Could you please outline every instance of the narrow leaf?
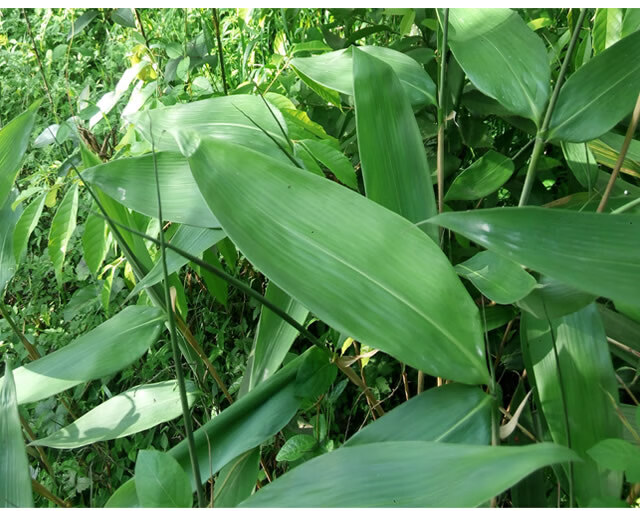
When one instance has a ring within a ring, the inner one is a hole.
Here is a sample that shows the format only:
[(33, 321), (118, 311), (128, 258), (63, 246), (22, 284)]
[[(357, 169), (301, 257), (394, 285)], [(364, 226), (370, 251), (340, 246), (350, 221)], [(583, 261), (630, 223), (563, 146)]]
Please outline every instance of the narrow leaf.
[(62, 286), (62, 269), (67, 250), (68, 244), (76, 226), (76, 220), (78, 208), (78, 187), (74, 184), (68, 191), (60, 204), (52, 221), (49, 235), (48, 246), (48, 253), (53, 264), (58, 285)]
[(347, 157), (341, 152), (333, 147), (330, 142), (325, 143), (320, 141), (307, 139), (301, 142), (304, 146), (313, 156), (316, 159), (326, 167), (344, 184), (357, 191), (357, 180), (353, 166)]
[(26, 251), (29, 239), (39, 220), (42, 213), (46, 198), (46, 194), (42, 194), (42, 196), (34, 200), (27, 206), (17, 222), (15, 228), (13, 235), (13, 250), (16, 263), (20, 262)]
[(615, 43), (621, 38), (623, 18), (623, 9), (619, 8), (598, 8), (596, 12), (594, 24), (592, 32), (594, 55), (601, 52)]
[(589, 190), (593, 188), (597, 181), (598, 173), (598, 167), (594, 156), (587, 144), (577, 144), (566, 142), (561, 144), (565, 159), (569, 167), (576, 178), (581, 185)]
[(83, 256), (90, 270), (94, 275), (97, 274), (106, 256), (109, 249), (109, 234), (105, 218), (92, 213), (97, 212), (97, 207), (94, 207), (86, 220), (82, 237)]
[(444, 198), (447, 200), (476, 200), (491, 194), (497, 190), (510, 178), (514, 171), (514, 165), (512, 160), (503, 155), (492, 150), (490, 150), (458, 175), (452, 183)]
[(14, 256), (13, 242), (15, 226), (19, 219), (21, 211), (21, 206), (15, 212), (12, 208), (12, 203), (15, 198), (16, 194), (14, 193), (7, 197), (4, 203), (0, 205), (0, 299), (7, 284), (14, 274), (16, 270), (16, 260)]

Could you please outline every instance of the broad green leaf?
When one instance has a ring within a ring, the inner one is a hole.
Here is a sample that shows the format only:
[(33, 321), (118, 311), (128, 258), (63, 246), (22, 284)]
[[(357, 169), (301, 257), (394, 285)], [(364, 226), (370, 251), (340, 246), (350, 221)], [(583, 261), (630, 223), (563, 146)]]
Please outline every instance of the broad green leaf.
[(0, 206), (2, 206), (10, 193), (19, 170), (25, 152), (27, 148), (35, 120), (35, 116), (40, 100), (32, 105), (29, 109), (16, 117), (3, 127), (0, 131)]
[(286, 473), (242, 503), (243, 507), (476, 507), (508, 488), (533, 471), (547, 465), (579, 459), (573, 452), (564, 447), (548, 443), (543, 443), (520, 447), (497, 447), (418, 441), (372, 443), (370, 444), (339, 449), (311, 460)]
[(514, 11), (502, 8), (462, 9), (450, 9), (448, 41), (452, 52), (469, 79), (482, 93), (496, 100), (512, 113), (529, 119), (540, 125), (549, 94), (550, 69), (543, 41), (534, 33)]
[(561, 144), (565, 159), (569, 167), (576, 178), (581, 185), (589, 190), (591, 190), (597, 181), (598, 173), (598, 168), (596, 159), (586, 143), (580, 144), (565, 142)]
[(330, 105), (339, 106), (341, 105), (341, 99), (339, 93), (315, 81), (304, 73), (298, 68), (294, 66), (294, 71), (302, 81), (322, 99)]
[(291, 100), (285, 96), (275, 93), (269, 92), (264, 95), (266, 99), (279, 109), (287, 123), (290, 138), (294, 140), (308, 139), (310, 136), (331, 140), (336, 143), (335, 139), (327, 134), (322, 126), (312, 121), (306, 112), (297, 109)]
[(113, 11), (111, 15), (111, 19), (115, 22), (124, 27), (136, 28), (133, 10), (129, 8), (118, 8)]
[[(13, 252), (16, 263), (20, 262), (26, 251), (29, 239), (39, 220), (42, 213), (47, 194), (42, 194), (42, 196), (34, 200), (27, 206), (17, 222), (15, 228), (13, 235)], [(2, 287), (0, 283), (0, 289)]]
[(640, 353), (640, 339), (638, 332), (640, 328), (640, 324), (620, 314), (599, 304), (599, 311), (605, 330), (607, 337), (610, 341), (610, 349), (613, 354), (624, 360), (633, 367), (636, 367), (638, 363), (638, 358), (627, 349), (623, 349), (620, 344)]
[(358, 432), (345, 443), (345, 447), (391, 441), (412, 441), (416, 440), (453, 443), (489, 445), (491, 433), (491, 397), (477, 388), (452, 383), (447, 385), (433, 388), (414, 397), (390, 411)]
[[(252, 369), (245, 377), (247, 381), (242, 383), (249, 390), (268, 378), (278, 370), (299, 332), (269, 309), (263, 306), (254, 341)], [(266, 289), (265, 298), (280, 308), (300, 323), (304, 323), (308, 315), (308, 310), (294, 299), (279, 288), (273, 282), (269, 282)]]
[[(226, 306), (228, 301), (228, 283), (224, 280), (212, 274), (208, 271), (204, 270), (199, 266), (193, 263), (189, 263), (198, 273), (205, 283), (207, 289), (212, 296)], [(203, 254), (202, 259), (207, 263), (224, 271), (217, 254), (210, 250), (206, 250)]]
[[(588, 143), (589, 147), (593, 152), (598, 163), (602, 164), (610, 168), (615, 168), (624, 139), (624, 137), (613, 132), (609, 132), (597, 139)], [(632, 139), (629, 146), (621, 167), (620, 171), (636, 177), (640, 177), (640, 141)]]
[[(125, 206), (153, 218), (157, 216), (158, 209), (153, 155), (149, 154), (140, 157), (119, 159), (90, 168), (82, 173), (86, 181), (98, 187), (105, 193)], [(156, 158), (164, 218), (173, 222), (211, 228), (219, 228), (220, 224), (207, 206), (189, 170), (188, 162), (178, 153), (156, 153)]]
[(583, 308), (593, 302), (597, 298), (594, 295), (580, 291), (562, 282), (546, 276), (541, 275), (535, 288), (531, 293), (517, 302), (518, 307), (528, 312), (539, 319), (554, 318), (564, 316), (575, 312)]
[(73, 37), (78, 35), (99, 13), (98, 9), (89, 9), (79, 17), (75, 21), (67, 37), (67, 41)]
[(145, 306), (129, 306), (115, 316), (88, 333), (79, 337), (63, 348), (14, 370), (13, 375), (16, 382), (18, 403), (23, 404), (41, 400), (84, 382), (108, 376), (126, 367), (141, 357), (158, 337), (163, 324), (164, 318), (159, 309)]
[(441, 214), (430, 221), (459, 233), (490, 250), (585, 292), (633, 304), (640, 304), (640, 245), (637, 241), (640, 236), (640, 224), (635, 216), (626, 214), (610, 215), (535, 207), (501, 208)]
[(13, 212), (12, 205), (13, 200), (17, 194), (14, 193), (6, 197), (4, 204), (0, 204), (0, 300), (7, 284), (14, 274), (16, 270), (16, 260), (14, 256), (13, 242), (15, 226), (19, 219), (21, 211), (21, 206)]
[[(444, 255), (432, 240), (407, 220), (342, 186), (254, 151), (216, 140), (203, 141), (189, 159), (193, 174), (204, 196), (230, 238), (251, 262), (288, 294), (334, 328), (370, 346), (383, 350), (405, 362), (428, 373), (471, 384), (485, 382), (487, 377), (478, 311)], [(425, 261), (424, 265), (416, 265), (416, 261)]]
[[(180, 248), (197, 256), (227, 236), (222, 229), (207, 229), (186, 225), (180, 225), (170, 241), (171, 244)], [(136, 294), (145, 288), (154, 285), (163, 280), (163, 267), (162, 260), (160, 257), (156, 264), (144, 278), (138, 282), (131, 294)], [(166, 250), (166, 260), (167, 270), (169, 275), (175, 272), (188, 263), (188, 259), (178, 254), (170, 249)]]
[(483, 294), (491, 300), (499, 304), (510, 304), (525, 297), (533, 290), (537, 283), (534, 277), (529, 274), (518, 264), (491, 251), (482, 251), (462, 263), (455, 266), (456, 273), (467, 279)]
[(462, 172), (455, 178), (447, 192), (445, 198), (447, 200), (476, 200), (486, 196), (496, 191), (510, 178), (514, 171), (514, 165), (511, 159), (497, 152), (490, 150)]
[(33, 507), (30, 470), (24, 444), (16, 394), (16, 388), (11, 369), (10, 363), (7, 361), (5, 368), (5, 376), (0, 382), (0, 443), (1, 447), (0, 452), (0, 505), (5, 508)]
[(305, 434), (299, 434), (289, 438), (279, 451), (275, 460), (281, 462), (286, 461), (290, 462), (295, 461), (314, 449), (318, 443), (314, 436)]
[(623, 9), (619, 8), (598, 8), (596, 12), (592, 33), (594, 54), (598, 54), (615, 43), (619, 41), (622, 36)]
[(316, 160), (306, 146), (299, 143), (295, 143), (294, 148), (294, 156), (299, 159), (302, 163), (304, 168), (309, 171), (321, 177), (326, 177), (323, 171)]
[(192, 507), (193, 499), (189, 479), (176, 460), (167, 453), (153, 450), (139, 450), (135, 467), (136, 493), (141, 506), (155, 508), (181, 508)]
[[(71, 424), (42, 439), (34, 441), (29, 445), (38, 445), (62, 449), (77, 448), (97, 442), (120, 438), (145, 430), (178, 417), (182, 414), (181, 404), (176, 379), (163, 382), (136, 386), (116, 396), (97, 406)], [(187, 397), (190, 405), (194, 402), (196, 389), (192, 382), (187, 381)]]
[[(415, 223), (436, 215), (437, 209), (430, 172), (420, 132), (410, 104), (392, 67), (381, 60), (353, 47), (353, 84), (358, 144), (365, 189), (367, 197)], [(434, 240), (438, 240), (438, 230), (433, 226), (424, 229)]]
[(506, 324), (516, 317), (516, 309), (509, 306), (497, 306), (499, 305), (489, 306), (485, 305), (484, 312), (484, 318), (482, 311), (480, 313), (481, 317), (481, 321), (487, 332), (498, 328)]
[(320, 350), (313, 350), (302, 362), (296, 376), (296, 386), (295, 393), (297, 397), (315, 400), (325, 392), (331, 385), (334, 381), (337, 375), (337, 367), (333, 364), (327, 364), (327, 353)]
[(640, 59), (636, 58), (640, 51), (640, 30), (624, 38), (594, 57), (572, 74), (562, 87), (552, 115), (547, 136), (548, 140), (559, 140), (573, 142), (583, 142), (592, 140), (607, 132), (632, 111), (638, 95), (637, 84), (640, 80)]
[(171, 131), (182, 128), (187, 128), (196, 132), (199, 136), (231, 141), (265, 153), (285, 161), (289, 161), (281, 150), (262, 130), (266, 132), (283, 146), (287, 148), (287, 142), (281, 130), (286, 130), (286, 124), (278, 109), (265, 103), (260, 97), (247, 95), (233, 95), (213, 98), (140, 112), (126, 117), (149, 142), (154, 141), (156, 151), (179, 151)]
[(215, 506), (220, 508), (235, 507), (241, 502), (250, 496), (255, 487), (258, 476), (260, 455), (260, 448), (255, 448), (243, 454), (221, 469), (218, 477), (214, 486), (214, 500)]
[(85, 223), (82, 239), (83, 255), (88, 267), (93, 274), (97, 274), (106, 256), (109, 249), (109, 231), (107, 225), (106, 220), (96, 214), (98, 210), (94, 205)]
[(636, 8), (627, 8), (623, 20), (623, 24), (621, 32), (621, 37), (625, 37), (634, 32), (640, 29), (640, 9)]
[(601, 468), (617, 471), (624, 471), (628, 482), (633, 483), (640, 482), (640, 447), (618, 438), (610, 438), (601, 441), (587, 451), (587, 453)]
[(312, 156), (326, 167), (344, 184), (357, 191), (358, 188), (356, 175), (353, 166), (347, 157), (333, 146), (329, 141), (325, 142), (307, 139), (300, 142), (312, 155)]
[[(611, 399), (618, 400), (617, 384), (604, 330), (596, 305), (592, 304), (577, 312), (557, 319), (537, 319), (527, 314), (523, 314), (522, 348), (526, 353), (525, 360), (530, 360), (526, 371), (534, 377), (536, 391), (553, 440), (558, 444), (570, 445), (586, 462), (574, 464), (574, 491), (579, 503), (586, 505), (592, 498), (602, 496), (618, 496), (621, 490), (622, 474), (600, 474), (595, 464), (586, 460), (586, 451), (603, 439), (621, 437), (621, 424), (615, 413)], [(565, 427), (565, 409), (568, 417), (569, 431)], [(554, 343), (557, 349), (558, 364), (554, 352)]]
[(62, 284), (62, 269), (68, 246), (68, 244), (76, 226), (76, 220), (78, 208), (78, 187), (74, 184), (68, 191), (62, 201), (59, 205), (51, 223), (48, 244), (48, 250), (49, 256), (54, 266), (56, 279), (60, 287)]
[(108, 508), (141, 507), (137, 496), (135, 484), (135, 479), (132, 478), (126, 482), (114, 492), (106, 503), (104, 507)]
[[(422, 105), (435, 104), (436, 88), (435, 84), (419, 63), (407, 55), (389, 48), (373, 46), (361, 46), (357, 49), (387, 63), (393, 69), (403, 88), (411, 104), (415, 106)], [(311, 57), (292, 59), (291, 64), (297, 72), (304, 74), (307, 78), (323, 86), (347, 95), (354, 95), (353, 80), (352, 47), (349, 48)]]

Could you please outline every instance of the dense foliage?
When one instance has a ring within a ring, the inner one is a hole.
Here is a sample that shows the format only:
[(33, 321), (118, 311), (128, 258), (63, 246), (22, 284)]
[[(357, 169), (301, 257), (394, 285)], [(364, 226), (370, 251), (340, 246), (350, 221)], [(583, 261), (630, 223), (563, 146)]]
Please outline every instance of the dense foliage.
[(377, 506), (498, 507), (638, 506), (640, 491), (640, 221), (640, 140), (634, 138), (640, 112), (640, 9), (153, 9), (0, 9), (0, 356), (5, 364), (0, 385), (0, 506), (5, 507)]

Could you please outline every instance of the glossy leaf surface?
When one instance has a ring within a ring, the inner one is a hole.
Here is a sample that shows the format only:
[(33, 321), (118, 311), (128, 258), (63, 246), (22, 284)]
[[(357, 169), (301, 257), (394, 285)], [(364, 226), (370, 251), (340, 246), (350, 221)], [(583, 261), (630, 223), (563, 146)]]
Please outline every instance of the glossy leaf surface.
[(536, 280), (518, 264), (496, 253), (488, 251), (482, 251), (462, 263), (455, 266), (456, 273), (467, 279), (483, 294), (492, 301), (501, 304), (508, 304), (513, 303), (529, 294), (536, 285)]
[[(428, 507), (471, 507), (478, 506), (509, 487), (533, 471), (547, 465), (578, 458), (566, 447), (545, 443), (521, 447), (497, 447), (417, 441), (369, 444), (339, 449), (311, 460), (285, 474), (257, 492), (243, 503), (243, 507)], [(460, 481), (473, 481), (473, 484), (460, 485)]]
[[(525, 314), (522, 341), (522, 348), (528, 352), (525, 360), (530, 360), (529, 372), (534, 375), (536, 391), (553, 440), (562, 445), (569, 445), (584, 458), (586, 451), (605, 438), (613, 438), (621, 436), (621, 424), (615, 413), (611, 398), (617, 399), (617, 385), (604, 331), (596, 306), (592, 304), (575, 313), (551, 321), (552, 333), (547, 319), (539, 320)], [(587, 504), (594, 497), (619, 495), (622, 481), (621, 474), (600, 474), (594, 462), (574, 463), (575, 492), (579, 503)], [(565, 426), (564, 409), (568, 415), (569, 433)], [(554, 338), (558, 356), (558, 365), (554, 353)]]
[[(436, 85), (419, 63), (410, 57), (400, 52), (388, 48), (372, 46), (361, 46), (357, 49), (387, 63), (392, 68), (400, 81), (412, 105), (436, 104)], [(352, 47), (311, 57), (295, 58), (291, 61), (293, 67), (310, 79), (330, 89), (349, 95), (354, 95), (353, 78)]]
[(498, 190), (511, 176), (514, 170), (514, 166), (512, 160), (503, 155), (492, 150), (490, 150), (471, 165), (460, 173), (454, 180), (448, 190), (445, 197), (446, 200), (476, 200), (486, 196)]
[(592, 140), (607, 132), (632, 111), (638, 95), (637, 85), (640, 80), (640, 59), (636, 58), (640, 51), (640, 30), (624, 38), (594, 57), (572, 74), (561, 89), (551, 120), (547, 138), (572, 142), (582, 142)]
[(191, 507), (193, 500), (189, 479), (175, 459), (167, 453), (153, 450), (141, 450), (138, 454), (135, 467), (136, 491), (138, 499), (142, 507), (161, 508), (184, 508)]
[[(437, 209), (430, 172), (420, 132), (410, 104), (391, 66), (357, 48), (353, 48), (353, 83), (358, 143), (365, 189), (367, 197), (415, 223), (435, 215)], [(425, 230), (437, 241), (438, 231), (434, 226), (429, 226)]]
[(0, 452), (0, 505), (5, 508), (33, 507), (30, 470), (24, 444), (16, 394), (16, 388), (9, 362), (5, 368), (5, 375), (0, 382), (0, 443), (1, 447)]
[(459, 233), (494, 252), (585, 292), (633, 304), (640, 304), (640, 245), (637, 241), (640, 237), (640, 223), (634, 215), (609, 215), (534, 207), (501, 208), (441, 214), (430, 221)]
[(543, 112), (549, 96), (550, 70), (543, 41), (526, 25), (519, 15), (509, 9), (451, 9), (449, 16), (449, 28), (448, 39), (450, 47), (457, 61), (475, 86), (486, 95), (495, 99), (512, 113), (532, 120), (537, 124), (541, 123)]
[[(71, 424), (42, 439), (34, 441), (29, 445), (39, 445), (61, 449), (75, 448), (101, 441), (124, 437), (150, 428), (178, 417), (182, 412), (176, 380), (136, 386), (112, 398), (97, 406)], [(193, 404), (196, 389), (192, 382), (187, 380), (187, 393), (189, 404)]]
[[(465, 383), (481, 383), (487, 378), (478, 312), (446, 258), (434, 242), (410, 222), (367, 199), (337, 184), (250, 150), (218, 141), (209, 140), (202, 142), (190, 159), (191, 168), (203, 194), (230, 238), (246, 257), (281, 288), (334, 328), (369, 345), (383, 350), (415, 367)], [(417, 260), (429, 262), (424, 266), (415, 266)]]
[(555, 318), (567, 315), (575, 312), (585, 307), (591, 303), (597, 298), (594, 295), (580, 291), (573, 287), (555, 279), (542, 275), (538, 279), (537, 285), (533, 291), (525, 297), (517, 302), (517, 305), (539, 319)]
[(51, 396), (81, 383), (113, 374), (137, 360), (149, 347), (158, 338), (164, 319), (159, 309), (145, 306), (130, 306), (93, 330), (79, 337), (64, 347), (35, 361), (14, 369), (13, 374), (17, 389), (17, 399), (19, 404), (34, 402)]
[[(83, 177), (90, 183), (98, 187), (105, 193), (125, 206), (152, 218), (156, 217), (158, 213), (153, 155), (149, 154), (139, 157), (118, 159), (83, 171)], [(187, 161), (179, 153), (156, 153), (157, 164), (164, 218), (170, 221), (211, 228), (219, 228), (220, 224), (207, 206), (192, 177)]]
[(454, 383), (430, 389), (414, 397), (390, 411), (358, 432), (345, 443), (345, 447), (391, 441), (427, 441), (486, 445), (490, 443), (491, 427), (490, 421), (491, 405), (491, 397), (477, 388)]

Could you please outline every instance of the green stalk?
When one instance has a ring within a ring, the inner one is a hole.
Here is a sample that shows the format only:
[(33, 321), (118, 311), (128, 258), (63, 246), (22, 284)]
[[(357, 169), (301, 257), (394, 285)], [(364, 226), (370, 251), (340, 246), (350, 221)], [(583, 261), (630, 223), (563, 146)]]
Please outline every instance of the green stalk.
[[(204, 490), (203, 490), (193, 434), (193, 427), (188, 402), (180, 352), (178, 346), (174, 312), (170, 295), (169, 277), (166, 260), (166, 249), (164, 235), (160, 185), (153, 136), (151, 142), (156, 185), (156, 190), (158, 205), (158, 218), (160, 225), (159, 233), (166, 307), (168, 318), (171, 345), (172, 349), (184, 422), (192, 469), (195, 480), (198, 507), (205, 507)], [(152, 134), (151, 119), (149, 115), (150, 130)]]
[(639, 197), (624, 205), (612, 211), (611, 214), (619, 214), (627, 211), (633, 208), (638, 205), (640, 205), (640, 197)]
[(219, 23), (218, 12), (217, 8), (212, 8), (213, 16), (213, 20), (216, 33), (217, 46), (218, 54), (218, 58), (220, 66), (222, 79), (224, 94), (227, 95), (228, 93), (228, 88), (225, 69), (224, 62), (223, 50), (221, 40)]
[(33, 344), (31, 344), (17, 326), (11, 317), (8, 310), (6, 308), (4, 303), (0, 299), (0, 312), (11, 328), (15, 334), (21, 341), (25, 347), (28, 353), (31, 360), (36, 360), (40, 358), (40, 355)]
[(438, 107), (437, 111), (438, 121), (437, 146), (437, 182), (438, 204), (438, 212), (442, 214), (443, 208), (444, 184), (444, 132), (446, 127), (444, 83), (445, 85), (448, 32), (448, 27), (449, 9), (445, 7), (443, 18), (443, 31), (441, 49), (439, 77), (438, 92)]
[(586, 13), (586, 9), (582, 8), (562, 65), (550, 100), (545, 115), (542, 125), (538, 130), (536, 134), (535, 142), (518, 206), (524, 206), (527, 204), (535, 178), (537, 163), (542, 153), (545, 143), (545, 138), (556, 102), (567, 71), (570, 60), (577, 42), (581, 27)]

